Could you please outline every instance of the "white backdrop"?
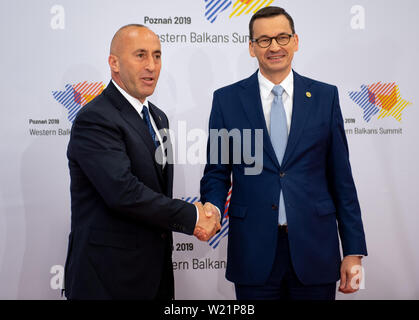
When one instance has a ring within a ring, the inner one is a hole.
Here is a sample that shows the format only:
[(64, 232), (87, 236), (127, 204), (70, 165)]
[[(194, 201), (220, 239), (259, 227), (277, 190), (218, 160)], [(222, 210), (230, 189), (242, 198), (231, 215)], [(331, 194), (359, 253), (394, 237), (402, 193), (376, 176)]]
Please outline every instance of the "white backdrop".
[[(144, 23), (162, 37), (163, 67), (157, 88), (150, 100), (166, 112), (175, 134), (190, 133), (186, 151), (192, 155), (192, 146), (204, 146), (205, 142), (194, 134), (193, 128), (206, 130), (213, 90), (249, 76), (257, 67), (257, 62), (248, 55), (248, 22), (255, 8), (269, 4), (283, 6), (293, 16), (300, 39), (300, 51), (295, 55), (294, 69), (301, 74), (338, 86), (350, 150), (352, 167), (361, 205), (369, 255), (363, 260), (365, 271), (364, 289), (351, 296), (337, 295), (337, 299), (419, 299), (418, 198), (419, 164), (418, 139), (419, 100), (418, 87), (413, 75), (419, 74), (418, 2), (414, 0), (391, 1), (387, 0), (298, 0), (288, 1), (252, 0), (246, 8), (237, 0), (154, 1), (132, 0), (72, 0), (48, 1), (2, 0), (0, 4), (1, 66), (0, 150), (1, 154), (0, 181), (0, 299), (61, 299), (60, 295), (70, 222), (69, 178), (66, 151), (71, 123), (70, 109), (77, 110), (93, 97), (110, 79), (107, 62), (110, 40), (120, 26), (130, 23)], [(227, 237), (221, 238), (217, 247), (181, 234), (175, 234), (174, 266), (177, 299), (235, 299), (233, 285), (224, 278)], [(176, 164), (174, 196), (192, 201), (199, 196), (199, 184), (204, 164)], [(87, 85), (96, 85), (96, 92), (87, 90)], [(154, 25), (150, 22), (168, 22)]]

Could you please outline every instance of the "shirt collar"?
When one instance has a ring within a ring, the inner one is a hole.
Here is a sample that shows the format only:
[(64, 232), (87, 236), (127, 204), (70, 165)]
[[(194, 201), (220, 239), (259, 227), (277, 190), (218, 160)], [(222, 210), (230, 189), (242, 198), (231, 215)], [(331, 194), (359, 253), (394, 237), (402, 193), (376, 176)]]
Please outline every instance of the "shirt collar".
[(143, 106), (147, 106), (145, 107), (149, 108), (148, 100), (147, 96), (143, 104), (138, 99), (134, 97), (129, 94), (124, 90), (112, 79), (112, 82), (120, 92), (128, 101), (136, 110), (142, 117), (142, 112)]
[[(261, 71), (259, 69), (258, 74), (258, 78), (260, 90), (260, 93), (263, 99), (267, 99), (271, 93), (272, 89), (276, 85), (262, 75)], [(293, 95), (294, 81), (293, 72), (291, 69), (291, 71), (287, 76), (280, 84), (284, 89), (284, 90), (289, 97), (292, 97)]]

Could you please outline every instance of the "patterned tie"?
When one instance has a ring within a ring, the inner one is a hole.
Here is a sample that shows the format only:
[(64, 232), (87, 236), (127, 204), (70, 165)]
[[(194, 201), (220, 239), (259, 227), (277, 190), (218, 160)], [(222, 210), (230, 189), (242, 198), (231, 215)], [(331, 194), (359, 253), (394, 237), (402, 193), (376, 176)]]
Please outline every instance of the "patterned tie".
[(143, 120), (145, 121), (147, 125), (151, 136), (155, 146), (158, 147), (158, 142), (156, 138), (156, 134), (152, 126), (148, 109), (146, 106), (143, 106), (142, 112), (143, 116)]
[[(288, 133), (286, 115), (282, 99), (282, 96), (285, 90), (279, 85), (273, 86), (272, 92), (274, 95), (274, 99), (272, 103), (271, 113), (270, 118), (270, 131), (271, 141), (276, 155), (279, 163), (281, 165), (285, 151), (287, 143), (288, 137)], [(286, 216), (285, 207), (282, 188), (280, 193), (279, 212), (278, 224), (283, 225), (287, 223)]]

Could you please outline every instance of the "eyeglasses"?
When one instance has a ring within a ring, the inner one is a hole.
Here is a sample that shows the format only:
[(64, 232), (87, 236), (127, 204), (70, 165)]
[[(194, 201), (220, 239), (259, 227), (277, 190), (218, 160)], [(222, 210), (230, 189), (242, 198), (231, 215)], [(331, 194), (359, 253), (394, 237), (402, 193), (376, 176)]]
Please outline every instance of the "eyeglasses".
[(268, 48), (271, 44), (273, 39), (275, 39), (278, 45), (283, 46), (287, 45), (290, 41), (291, 37), (295, 36), (293, 35), (295, 34), (290, 34), (282, 33), (274, 37), (269, 37), (263, 36), (257, 39), (252, 39), (251, 41), (257, 43), (259, 47), (264, 48)]

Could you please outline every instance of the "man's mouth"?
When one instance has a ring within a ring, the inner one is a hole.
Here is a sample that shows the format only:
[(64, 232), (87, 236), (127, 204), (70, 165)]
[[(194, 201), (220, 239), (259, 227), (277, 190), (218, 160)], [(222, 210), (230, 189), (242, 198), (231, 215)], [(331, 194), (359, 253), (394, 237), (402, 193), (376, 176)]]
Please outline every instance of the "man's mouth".
[(147, 84), (153, 84), (154, 82), (154, 78), (152, 77), (142, 77), (141, 80)]
[(274, 55), (268, 56), (267, 59), (273, 61), (279, 61), (287, 56), (284, 54), (276, 54)]

